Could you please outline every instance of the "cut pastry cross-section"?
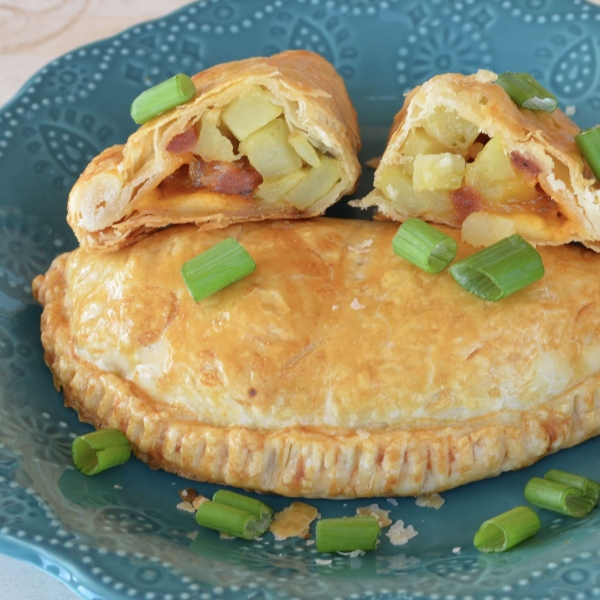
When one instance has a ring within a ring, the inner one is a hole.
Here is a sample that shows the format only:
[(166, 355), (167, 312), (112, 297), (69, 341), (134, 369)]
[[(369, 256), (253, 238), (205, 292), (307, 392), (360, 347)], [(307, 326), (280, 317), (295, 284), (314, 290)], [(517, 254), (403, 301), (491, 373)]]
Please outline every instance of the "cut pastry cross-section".
[(204, 229), (220, 228), (237, 222), (284, 218), (300, 218), (318, 215), (344, 195), (354, 190), (360, 169), (356, 155), (360, 145), (356, 117), (342, 80), (331, 64), (317, 54), (304, 51), (289, 51), (269, 58), (255, 58), (216, 66), (192, 77), (197, 91), (193, 99), (149, 121), (130, 137), (125, 145), (109, 148), (91, 162), (71, 191), (68, 206), (68, 220), (82, 246), (92, 249), (111, 250), (131, 243), (158, 228), (177, 223), (198, 223)]
[(363, 207), (377, 205), (381, 216), (401, 221), (414, 216), (462, 229), (463, 240), (475, 245), (489, 245), (515, 232), (533, 243), (554, 245), (577, 241), (600, 251), (600, 187), (580, 152), (574, 138), (580, 129), (559, 109), (550, 112), (520, 108), (496, 81), (497, 75), (488, 71), (480, 71), (475, 75), (444, 74), (433, 78), (409, 94), (401, 111), (396, 115), (386, 148), (376, 172), (373, 192), (364, 199), (351, 204)]

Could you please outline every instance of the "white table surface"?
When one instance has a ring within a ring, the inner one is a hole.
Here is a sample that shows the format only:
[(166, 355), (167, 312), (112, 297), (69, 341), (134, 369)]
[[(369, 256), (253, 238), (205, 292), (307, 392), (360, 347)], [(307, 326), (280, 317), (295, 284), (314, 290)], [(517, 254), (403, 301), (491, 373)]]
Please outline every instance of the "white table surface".
[[(53, 59), (75, 48), (98, 39), (110, 36), (139, 22), (159, 17), (187, 4), (189, 0), (2, 0), (0, 4), (0, 106), (6, 103), (29, 77)], [(75, 600), (79, 597), (59, 581), (33, 566), (0, 554), (0, 599), (5, 600)]]

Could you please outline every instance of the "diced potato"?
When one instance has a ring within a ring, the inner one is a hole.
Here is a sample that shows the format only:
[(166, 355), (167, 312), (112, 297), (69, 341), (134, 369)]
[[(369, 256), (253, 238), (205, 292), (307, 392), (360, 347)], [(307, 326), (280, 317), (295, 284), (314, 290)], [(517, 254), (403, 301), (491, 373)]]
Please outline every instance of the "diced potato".
[(273, 102), (274, 98), (270, 92), (261, 86), (253, 85), (225, 107), (221, 115), (221, 119), (237, 139), (241, 141), (282, 114), (283, 108)]
[(445, 152), (440, 154), (418, 154), (415, 158), (414, 163), (413, 180), (413, 187), (416, 191), (431, 190), (455, 190), (461, 187), (465, 171), (465, 160), (462, 156)]
[(275, 177), (284, 175), (302, 167), (302, 160), (288, 141), (289, 129), (283, 118), (279, 117), (253, 133), (239, 144), (239, 152), (247, 156), (250, 163), (263, 177)]
[(433, 139), (449, 148), (457, 151), (461, 153), (465, 153), (478, 136), (479, 131), (477, 126), (462, 118), (454, 111), (446, 110), (442, 108), (437, 108), (433, 114), (428, 116), (423, 125), (426, 133)]
[(290, 191), (285, 194), (284, 200), (300, 210), (304, 210), (328, 193), (341, 178), (338, 160), (321, 155), (320, 158), (320, 166), (311, 168), (301, 182)]
[(516, 227), (514, 221), (509, 218), (482, 211), (480, 212), (474, 212), (468, 215), (462, 224), (461, 237), (464, 242), (477, 247), (484, 246), (488, 246), (497, 242), (516, 233)]
[(475, 161), (466, 165), (465, 176), (465, 182), (467, 186), (475, 188), (489, 203), (529, 202), (537, 197), (539, 193), (534, 186), (527, 183), (521, 173), (513, 168), (510, 158), (505, 154), (502, 139), (497, 136), (490, 140), (478, 154)]
[(197, 143), (193, 152), (198, 155), (206, 162), (214, 161), (231, 162), (235, 161), (240, 156), (236, 156), (233, 151), (233, 146), (230, 140), (222, 134), (217, 125), (217, 118), (215, 114), (205, 113), (202, 117), (200, 125), (200, 131)]
[(451, 216), (453, 207), (448, 191), (430, 191), (416, 192), (413, 188), (411, 178), (398, 166), (388, 166), (379, 172), (375, 181), (375, 187), (381, 190), (388, 199), (397, 204), (398, 208), (403, 214), (410, 215), (422, 214), (429, 211), (434, 211), (439, 214), (446, 213)]
[(301, 131), (294, 131), (289, 134), (288, 140), (289, 142), (301, 158), (305, 162), (311, 166), (316, 167), (320, 166), (320, 160), (316, 150)]
[(424, 130), (419, 127), (410, 132), (400, 149), (401, 154), (406, 158), (412, 158), (413, 160), (407, 160), (403, 163), (403, 167), (406, 173), (412, 177), (413, 173), (413, 167), (414, 158), (419, 154), (437, 154), (447, 152), (449, 148), (438, 142), (426, 134)]
[(308, 173), (308, 169), (300, 169), (279, 177), (265, 178), (262, 183), (255, 192), (255, 196), (265, 203), (272, 204), (279, 202), (283, 198), (286, 193), (296, 186), (305, 178)]

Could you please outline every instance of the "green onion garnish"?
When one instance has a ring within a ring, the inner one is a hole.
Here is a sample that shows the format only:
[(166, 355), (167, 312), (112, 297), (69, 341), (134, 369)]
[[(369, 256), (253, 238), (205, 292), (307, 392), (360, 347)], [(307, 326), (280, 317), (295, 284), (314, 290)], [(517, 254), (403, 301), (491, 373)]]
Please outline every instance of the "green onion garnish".
[(512, 235), (456, 263), (450, 267), (449, 272), (462, 288), (486, 300), (499, 300), (542, 278), (545, 273), (540, 254), (528, 243), (518, 235)]
[(261, 519), (248, 511), (232, 506), (213, 501), (206, 501), (201, 504), (196, 512), (196, 520), (199, 525), (224, 533), (249, 540), (254, 539), (267, 531), (271, 521), (270, 517)]
[(502, 87), (509, 95), (515, 104), (526, 109), (537, 110), (548, 112), (552, 112), (557, 108), (558, 102), (555, 96), (545, 88), (533, 77), (527, 73), (522, 73), (507, 72), (498, 76), (496, 83)]
[(213, 502), (215, 502), (238, 508), (247, 512), (259, 519), (272, 519), (273, 509), (261, 501), (247, 496), (226, 490), (218, 490), (213, 496)]
[(72, 443), (72, 459), (77, 469), (85, 475), (93, 475), (112, 467), (125, 463), (129, 459), (131, 452), (131, 447), (124, 433), (117, 429), (102, 429), (77, 437)]
[(201, 300), (217, 292), (250, 274), (254, 271), (256, 266), (252, 258), (243, 247), (234, 238), (228, 238), (186, 262), (181, 269), (181, 273), (190, 293), (195, 301)]
[(194, 84), (190, 77), (184, 74), (178, 74), (143, 92), (134, 100), (131, 106), (131, 115), (135, 123), (140, 125), (169, 110), (192, 99), (196, 93), (196, 89)]
[(474, 536), (474, 545), (480, 551), (485, 553), (496, 552), (501, 552), (509, 549), (535, 534), (540, 529), (540, 520), (536, 513), (531, 509), (525, 506), (519, 506), (484, 522)]
[(600, 126), (596, 125), (575, 135), (575, 140), (580, 151), (590, 167), (596, 178), (600, 180)]
[(349, 552), (357, 550), (371, 550), (375, 549), (381, 529), (375, 516), (361, 516), (357, 517), (323, 519), (317, 522), (316, 531), (316, 548), (318, 552)]
[(565, 515), (573, 517), (582, 517), (588, 514), (592, 509), (596, 503), (593, 499), (583, 495), (582, 491), (576, 488), (563, 483), (540, 478), (534, 477), (526, 485), (524, 494), (526, 499), (532, 504), (539, 507)]
[(414, 265), (430, 273), (439, 273), (454, 259), (457, 249), (457, 243), (451, 238), (418, 218), (410, 218), (402, 224), (392, 241), (392, 246), (394, 253), (409, 261)]
[(544, 479), (564, 484), (568, 486), (573, 487), (581, 491), (584, 496), (591, 499), (596, 503), (600, 497), (600, 484), (594, 481), (582, 476), (554, 469), (552, 469), (544, 475)]

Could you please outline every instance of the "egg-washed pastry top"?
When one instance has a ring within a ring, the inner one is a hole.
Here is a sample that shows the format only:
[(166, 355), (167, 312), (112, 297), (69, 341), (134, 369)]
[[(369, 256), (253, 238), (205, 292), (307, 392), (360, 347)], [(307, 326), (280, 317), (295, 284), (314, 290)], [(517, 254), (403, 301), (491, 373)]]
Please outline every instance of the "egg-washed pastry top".
[[(600, 262), (596, 254), (579, 246), (540, 247), (546, 273), (543, 279), (498, 302), (487, 302), (461, 289), (448, 273), (429, 275), (393, 254), (390, 243), (398, 227), (394, 223), (323, 219), (250, 223), (207, 232), (191, 226), (170, 227), (112, 254), (79, 250), (57, 257), (47, 274), (35, 278), (34, 293), (43, 306), (42, 337), (46, 360), (69, 405), (74, 407), (82, 419), (101, 427), (118, 427), (128, 435), (138, 456), (150, 464), (195, 479), (292, 496), (319, 497), (356, 497), (431, 493), (527, 465), (543, 456), (597, 434), (600, 426)], [(180, 274), (181, 264), (227, 237), (235, 237), (257, 262), (254, 273), (201, 302), (194, 303)], [(459, 242), (458, 258), (473, 252), (473, 247)], [(455, 239), (459, 232), (445, 228)]]
[(192, 100), (151, 120), (129, 137), (126, 144), (108, 148), (91, 162), (72, 189), (68, 204), (68, 221), (82, 246), (99, 250), (112, 250), (133, 242), (157, 228), (176, 223), (197, 223), (208, 229), (224, 227), (232, 223), (267, 219), (311, 217), (319, 214), (344, 195), (354, 190), (360, 169), (356, 154), (360, 146), (357, 119), (342, 79), (328, 61), (314, 53), (300, 50), (217, 65), (192, 77), (197, 92)]
[(445, 74), (434, 77), (408, 94), (403, 107), (395, 117), (386, 148), (375, 174), (374, 191), (356, 205), (377, 206), (382, 216), (401, 221), (413, 216), (463, 229), (463, 239), (474, 245), (488, 245), (515, 232), (534, 243), (554, 245), (577, 241), (600, 251), (600, 188), (577, 146), (573, 136), (581, 130), (559, 109), (551, 113), (518, 107), (503, 88), (494, 82), (498, 76), (490, 71), (479, 71), (476, 75)]

